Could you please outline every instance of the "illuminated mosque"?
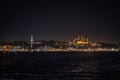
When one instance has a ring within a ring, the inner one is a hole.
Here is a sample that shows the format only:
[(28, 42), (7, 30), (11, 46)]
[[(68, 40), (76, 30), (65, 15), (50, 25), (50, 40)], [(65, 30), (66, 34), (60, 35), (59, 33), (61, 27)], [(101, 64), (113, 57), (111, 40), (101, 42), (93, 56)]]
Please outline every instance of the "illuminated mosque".
[(80, 37), (79, 35), (77, 38), (73, 40), (73, 44), (76, 45), (88, 45), (89, 43), (89, 39), (88, 38), (84, 38), (83, 36)]

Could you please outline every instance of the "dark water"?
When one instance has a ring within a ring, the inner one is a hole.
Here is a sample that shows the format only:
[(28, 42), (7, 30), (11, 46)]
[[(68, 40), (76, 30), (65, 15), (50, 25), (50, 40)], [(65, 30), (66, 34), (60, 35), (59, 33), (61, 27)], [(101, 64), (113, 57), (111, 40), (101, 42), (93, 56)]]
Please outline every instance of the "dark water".
[(0, 53), (0, 80), (120, 80), (120, 52), (104, 52), (90, 53), (72, 52), (43, 52), (39, 53), (16, 53), (4, 54)]

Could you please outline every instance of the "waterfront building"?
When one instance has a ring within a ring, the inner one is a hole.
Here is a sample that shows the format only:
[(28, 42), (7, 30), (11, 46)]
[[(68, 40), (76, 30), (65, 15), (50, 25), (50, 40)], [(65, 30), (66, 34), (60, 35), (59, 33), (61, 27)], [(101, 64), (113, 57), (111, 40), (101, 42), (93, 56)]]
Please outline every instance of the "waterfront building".
[(77, 46), (85, 46), (89, 44), (89, 39), (82, 36), (80, 37), (79, 35), (77, 38), (73, 40), (73, 44)]

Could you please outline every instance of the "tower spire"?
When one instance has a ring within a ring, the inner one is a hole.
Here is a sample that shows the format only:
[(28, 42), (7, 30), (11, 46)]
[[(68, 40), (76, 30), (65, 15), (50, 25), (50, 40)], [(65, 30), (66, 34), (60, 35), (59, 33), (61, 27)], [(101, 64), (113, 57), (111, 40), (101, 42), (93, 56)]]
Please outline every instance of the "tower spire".
[(80, 39), (79, 34), (77, 40), (79, 40)]
[(81, 41), (83, 41), (83, 36), (81, 36)]
[(31, 44), (33, 41), (33, 34), (31, 34)]
[(31, 50), (30, 48), (31, 52), (33, 48), (33, 34), (31, 34)]

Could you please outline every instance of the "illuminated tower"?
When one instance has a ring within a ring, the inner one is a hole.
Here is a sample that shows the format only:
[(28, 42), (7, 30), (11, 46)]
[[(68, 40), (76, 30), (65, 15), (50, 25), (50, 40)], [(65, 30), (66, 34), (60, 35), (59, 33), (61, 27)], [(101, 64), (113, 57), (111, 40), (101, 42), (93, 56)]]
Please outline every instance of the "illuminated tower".
[(83, 38), (83, 41), (86, 42), (86, 40), (87, 39)]
[(89, 42), (89, 39), (87, 37), (87, 42)]
[(30, 48), (31, 52), (33, 48), (33, 35), (31, 35), (31, 50)]
[(79, 34), (77, 40), (80, 40)]
[(81, 36), (81, 41), (83, 41), (83, 36)]

